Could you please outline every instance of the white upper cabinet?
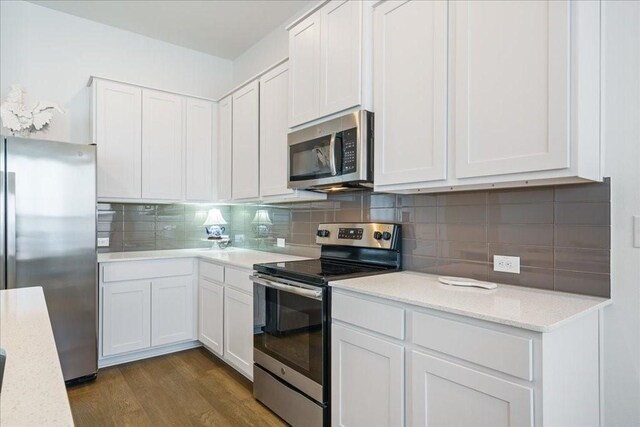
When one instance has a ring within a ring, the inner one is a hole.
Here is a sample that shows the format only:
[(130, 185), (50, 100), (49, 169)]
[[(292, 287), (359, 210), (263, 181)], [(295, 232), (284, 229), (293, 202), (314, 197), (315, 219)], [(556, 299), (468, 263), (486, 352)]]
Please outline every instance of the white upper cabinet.
[(178, 201), (182, 199), (183, 183), (183, 155), (184, 125), (183, 98), (177, 95), (145, 89), (143, 93), (142, 138), (142, 198), (147, 199), (157, 199)]
[(208, 100), (92, 77), (89, 84), (93, 89), (92, 120), (93, 137), (98, 149), (98, 201), (145, 202), (210, 202), (215, 200), (217, 170), (214, 170), (217, 133), (217, 103)]
[(291, 189), (287, 188), (288, 175), (287, 166), (288, 149), (287, 144), (287, 92), (289, 75), (288, 64), (284, 63), (264, 75), (260, 79), (260, 197), (276, 196), (291, 193)]
[(229, 201), (232, 197), (232, 155), (233, 151), (232, 142), (233, 112), (233, 97), (229, 96), (219, 101), (218, 112), (219, 128), (218, 147), (218, 157), (217, 161), (218, 169), (218, 200), (223, 201)]
[(376, 120), (375, 150), (376, 163), (374, 184), (377, 191), (406, 192), (491, 188), (581, 182), (603, 179), (600, 134), (600, 2), (538, 1), (459, 1), (451, 2), (391, 1), (379, 3), (374, 11), (374, 92)]
[(485, 1), (462, 1), (451, 3), (454, 30), (455, 66), (454, 80), (456, 177), (463, 178), (565, 168), (569, 166), (569, 138), (570, 2), (562, 1), (503, 2)]
[(319, 116), (319, 106), (318, 102), (319, 88), (320, 36), (320, 13), (315, 13), (299, 23), (289, 31), (290, 84), (289, 89), (289, 126), (292, 127), (313, 120)]
[(232, 166), (232, 196), (233, 200), (259, 198), (259, 81), (253, 81), (233, 94), (232, 135), (233, 157)]
[(110, 198), (139, 199), (141, 195), (141, 136), (142, 90), (137, 87), (109, 81), (97, 80), (93, 84), (92, 123), (94, 141), (97, 145), (97, 198)]
[(375, 122), (375, 183), (377, 186), (440, 180), (447, 178), (447, 1), (421, 1), (415, 0), (406, 2), (387, 1), (374, 10), (374, 100)]
[(320, 53), (320, 73), (319, 110), (320, 116), (325, 116), (360, 104), (361, 78), (362, 13), (362, 1), (334, 0), (320, 10), (321, 33)]
[(185, 150), (186, 159), (185, 168), (185, 200), (190, 202), (199, 201), (211, 201), (214, 197), (214, 148), (213, 144), (215, 132), (214, 122), (215, 104), (208, 101), (196, 99), (186, 99), (185, 120), (186, 131)]
[(289, 52), (290, 70), (289, 93), (289, 127), (294, 127), (353, 107), (362, 106), (369, 109), (371, 60), (370, 48), (371, 12), (371, 1), (360, 1), (332, 0), (304, 19), (293, 24), (289, 29)]

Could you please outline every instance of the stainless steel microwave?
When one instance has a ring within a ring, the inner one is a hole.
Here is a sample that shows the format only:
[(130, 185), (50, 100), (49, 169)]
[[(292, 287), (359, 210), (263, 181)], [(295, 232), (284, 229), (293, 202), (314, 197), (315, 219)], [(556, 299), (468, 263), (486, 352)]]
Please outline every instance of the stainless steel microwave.
[(317, 191), (331, 191), (350, 188), (367, 187), (373, 187), (373, 113), (365, 110), (360, 110), (325, 122), (292, 132), (288, 134), (288, 187), (296, 189), (309, 189)]

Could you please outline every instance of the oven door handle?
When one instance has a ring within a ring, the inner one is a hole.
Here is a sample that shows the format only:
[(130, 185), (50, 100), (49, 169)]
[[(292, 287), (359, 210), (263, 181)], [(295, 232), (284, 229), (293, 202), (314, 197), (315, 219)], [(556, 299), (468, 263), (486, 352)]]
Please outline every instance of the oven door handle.
[(307, 289), (291, 285), (284, 284), (279, 282), (271, 281), (255, 275), (250, 276), (251, 280), (255, 283), (266, 287), (275, 289), (301, 296), (307, 298), (318, 300), (322, 300), (322, 289), (315, 290)]
[(330, 146), (330, 154), (329, 152), (330, 160), (330, 167), (332, 177), (337, 175), (336, 158), (336, 136), (338, 135), (334, 131), (331, 135), (330, 143), (329, 148)]

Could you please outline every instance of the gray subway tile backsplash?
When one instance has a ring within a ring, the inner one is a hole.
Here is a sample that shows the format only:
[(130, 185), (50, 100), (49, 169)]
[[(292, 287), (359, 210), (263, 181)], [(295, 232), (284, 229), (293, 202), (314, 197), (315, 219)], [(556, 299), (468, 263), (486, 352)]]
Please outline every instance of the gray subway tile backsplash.
[[(608, 179), (603, 183), (437, 194), (393, 195), (363, 191), (328, 195), (328, 200), (305, 203), (289, 203), (256, 207), (247, 205), (219, 206), (228, 224), (224, 227), (236, 246), (313, 257), (319, 256), (319, 248), (315, 243), (315, 232), (319, 223), (326, 222), (374, 221), (399, 222), (403, 227), (403, 269), (434, 274), (463, 276), (521, 286), (609, 297), (610, 293), (610, 183)], [(128, 205), (99, 203), (98, 208), (98, 236), (111, 237), (111, 251), (155, 249), (172, 249), (209, 246), (202, 224), (211, 205)], [(521, 274), (494, 273), (492, 261), (495, 254), (521, 257)], [(272, 223), (268, 235), (257, 235), (253, 219), (257, 209), (267, 209)], [(286, 239), (287, 247), (278, 249), (275, 241), (278, 237)]]

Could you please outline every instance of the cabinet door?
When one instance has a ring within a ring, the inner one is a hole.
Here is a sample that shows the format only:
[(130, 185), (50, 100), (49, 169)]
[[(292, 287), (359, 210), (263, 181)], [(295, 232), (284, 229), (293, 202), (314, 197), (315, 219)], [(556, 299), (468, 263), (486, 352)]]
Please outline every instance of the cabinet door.
[(150, 333), (151, 306), (150, 281), (128, 281), (124, 282), (109, 283), (102, 288), (103, 296), (103, 335), (102, 356), (109, 356), (147, 348), (151, 346)]
[(185, 177), (186, 184), (185, 197), (186, 201), (213, 201), (213, 171), (214, 121), (213, 102), (191, 98), (186, 98), (186, 112), (185, 121), (186, 129), (185, 154), (186, 158)]
[(387, 1), (374, 10), (374, 99), (376, 136), (375, 141), (375, 180), (376, 186), (440, 180), (446, 179), (447, 115), (447, 1), (409, 1), (405, 2)]
[(341, 426), (402, 426), (404, 421), (404, 347), (336, 324), (332, 324), (332, 365), (331, 369), (332, 397), (332, 425)]
[(246, 294), (227, 287), (224, 293), (224, 339), (225, 343), (224, 348), (224, 358), (251, 379), (253, 375), (253, 296)]
[(195, 339), (194, 328), (194, 319), (196, 311), (195, 301), (193, 297), (193, 278), (189, 276), (154, 279), (152, 285), (151, 342), (153, 346), (168, 344), (186, 340)]
[(409, 401), (410, 424), (424, 426), (446, 426), (450, 427), (483, 426), (491, 427), (508, 426), (533, 426), (533, 390), (468, 368), (414, 351), (412, 351), (410, 373), (412, 384)]
[(180, 96), (158, 91), (144, 89), (143, 94), (142, 135), (142, 198), (147, 199), (152, 199), (178, 201), (182, 199), (183, 189), (183, 148), (184, 118), (183, 103), (184, 99)]
[(289, 64), (290, 70), (289, 93), (289, 127), (293, 127), (315, 119), (319, 116), (319, 104), (318, 100), (319, 84), (320, 40), (320, 12), (316, 12), (289, 30)]
[(255, 198), (259, 197), (259, 81), (254, 81), (233, 94), (233, 123), (232, 135), (233, 145), (232, 180), (233, 184), (232, 195), (234, 200), (239, 199)]
[(260, 83), (260, 197), (279, 195), (290, 193), (293, 191), (287, 188), (288, 175), (287, 116), (288, 64), (285, 63), (261, 77)]
[(206, 346), (219, 356), (223, 356), (223, 328), (224, 314), (223, 310), (224, 300), (224, 286), (202, 278), (199, 279), (199, 296), (198, 294), (199, 305), (198, 309), (199, 315), (199, 340)]
[(142, 181), (141, 156), (141, 140), (142, 89), (114, 82), (96, 80), (95, 94), (94, 141), (97, 145), (97, 198), (126, 198), (137, 199), (141, 198)]
[(361, 101), (362, 19), (363, 1), (332, 0), (320, 10), (321, 19), (320, 65), (319, 82), (320, 86), (319, 99), (319, 116), (325, 116), (359, 105)]
[(569, 64), (570, 14), (571, 2), (559, 1), (474, 1), (451, 1), (455, 56), (454, 93), (455, 111), (454, 122), (455, 174), (457, 178), (463, 178), (565, 168), (569, 166)]
[(218, 118), (219, 122), (218, 153), (217, 163), (218, 171), (218, 192), (217, 196), (218, 200), (223, 201), (231, 200), (232, 196), (232, 149), (233, 97), (229, 96), (219, 102)]

